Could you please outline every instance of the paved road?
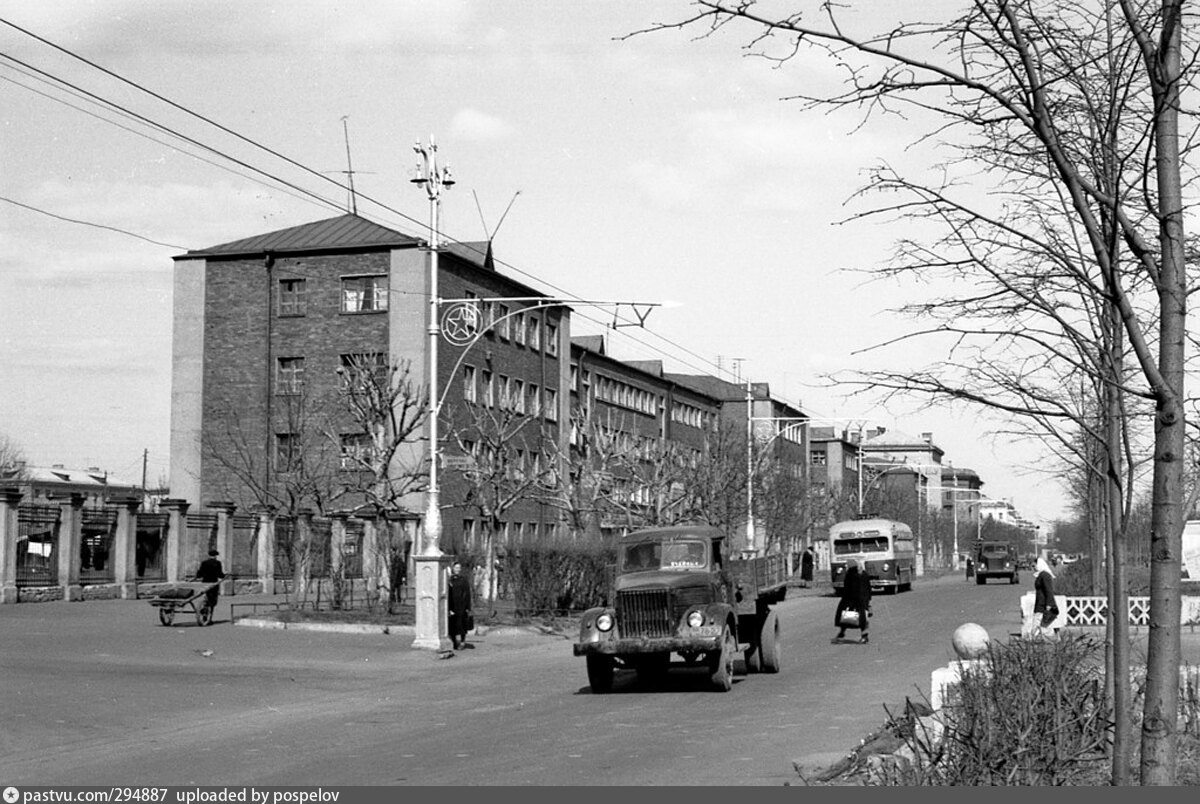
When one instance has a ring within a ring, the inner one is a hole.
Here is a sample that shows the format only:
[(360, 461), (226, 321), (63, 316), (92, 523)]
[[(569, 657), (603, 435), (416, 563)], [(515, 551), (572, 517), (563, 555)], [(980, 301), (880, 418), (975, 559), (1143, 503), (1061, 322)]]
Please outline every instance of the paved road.
[[(958, 576), (920, 579), (912, 593), (877, 597), (870, 645), (831, 645), (834, 599), (810, 593), (792, 597), (778, 607), (783, 635), (783, 670), (779, 674), (740, 676), (729, 694), (710, 692), (704, 674), (679, 669), (659, 690), (643, 689), (630, 674), (620, 674), (612, 695), (591, 695), (582, 660), (573, 656), (568, 638), (495, 631), (474, 640), (474, 647), (447, 660), (411, 647), (410, 636), (260, 630), (219, 622), (203, 629), (188, 621), (164, 628), (146, 601), (22, 604), (0, 608), (0, 784), (315, 785), (689, 785), (712, 784), (775, 785), (796, 780), (792, 760), (837, 759), (885, 720), (885, 709), (928, 696), (929, 673), (952, 658), (949, 635), (962, 621), (978, 622), (1001, 640), (1018, 627), (1018, 598), (1028, 585), (976, 585)], [(1200, 662), (1200, 635), (1185, 636), (1191, 662)], [(217, 616), (227, 617), (227, 598)]]

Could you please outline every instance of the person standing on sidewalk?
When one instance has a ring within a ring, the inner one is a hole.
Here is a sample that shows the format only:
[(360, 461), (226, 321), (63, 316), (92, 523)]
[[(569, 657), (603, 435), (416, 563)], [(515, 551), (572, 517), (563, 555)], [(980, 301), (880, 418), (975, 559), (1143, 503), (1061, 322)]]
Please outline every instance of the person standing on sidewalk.
[(458, 650), (466, 645), (466, 637), (470, 627), (469, 621), (472, 613), (472, 593), (469, 581), (463, 573), (461, 561), (455, 560), (452, 565), (448, 589), (449, 634), (451, 638), (454, 650)]
[(814, 577), (815, 553), (813, 546), (810, 544), (804, 552), (801, 561), (801, 580), (804, 587), (810, 586)]

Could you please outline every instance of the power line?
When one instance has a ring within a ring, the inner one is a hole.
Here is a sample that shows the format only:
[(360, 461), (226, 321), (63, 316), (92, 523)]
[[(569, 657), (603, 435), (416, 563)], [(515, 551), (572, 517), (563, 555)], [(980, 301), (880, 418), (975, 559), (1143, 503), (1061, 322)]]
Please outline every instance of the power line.
[(0, 196), (1, 201), (62, 221), (111, 231), (139, 239), (157, 245), (186, 251), (186, 247), (155, 240), (120, 228), (94, 222), (71, 218), (53, 213), (6, 197)]
[[(353, 193), (352, 189), (305, 165), (300, 162), (237, 132), (150, 89), (1, 17), (0, 22), (42, 43), (221, 131), (267, 153), (316, 177)], [(26, 63), (5, 54), (0, 54), (4, 58), (57, 82), (145, 124), (234, 163), (332, 207), (340, 209), (338, 205), (312, 192), (139, 114)], [(564, 295), (570, 295), (562, 288), (502, 260), (493, 260), (515, 273), (529, 278)], [(642, 326), (643, 330), (673, 347), (720, 371), (720, 367), (706, 358)], [(365, 200), (422, 228), (427, 228), (424, 223), (373, 198), (360, 196)], [(644, 346), (665, 357), (680, 358), (643, 342)], [(452, 238), (445, 238), (465, 249), (479, 251), (472, 246)], [(624, 318), (631, 325), (640, 323)], [(580, 314), (586, 320), (596, 320)]]

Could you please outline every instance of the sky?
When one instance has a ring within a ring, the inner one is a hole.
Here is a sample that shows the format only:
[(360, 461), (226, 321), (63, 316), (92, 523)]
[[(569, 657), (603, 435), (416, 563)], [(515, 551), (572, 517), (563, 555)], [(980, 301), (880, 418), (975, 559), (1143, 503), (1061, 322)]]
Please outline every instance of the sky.
[[(785, 97), (837, 81), (828, 63), (805, 55), (780, 66), (745, 56), (748, 28), (701, 37), (699, 28), (626, 35), (689, 14), (687, 0), (492, 0), (488, 2), (162, 0), (0, 0), (0, 81), (0, 431), (19, 443), (33, 464), (99, 468), (133, 482), (166, 480), (169, 461), (172, 259), (183, 252), (343, 214), (353, 202), (359, 214), (410, 235), (427, 236), (428, 200), (413, 178), (417, 143), (434, 142), (457, 182), (443, 194), (439, 228), (447, 238), (469, 242), (492, 237), (500, 271), (552, 296), (655, 304), (643, 327), (612, 327), (614, 307), (576, 307), (573, 334), (606, 334), (609, 354), (625, 360), (663, 360), (665, 370), (768, 383), (772, 394), (826, 423), (932, 434), (947, 463), (978, 472), (988, 497), (1008, 500), (1035, 523), (1068, 515), (1054, 459), (1039, 445), (989, 435), (1003, 424), (972, 410), (927, 409), (920, 400), (883, 402), (825, 382), (828, 372), (929, 364), (940, 356), (909, 346), (901, 353), (867, 349), (916, 328), (889, 310), (929, 289), (866, 282), (863, 272), (885, 261), (901, 232), (874, 222), (845, 223), (866, 169), (879, 159), (917, 165), (932, 155), (909, 147), (915, 131), (890, 124), (858, 128), (858, 117), (805, 112)], [(907, 3), (872, 1), (872, 22)], [(345, 188), (351, 167), (355, 196)]]

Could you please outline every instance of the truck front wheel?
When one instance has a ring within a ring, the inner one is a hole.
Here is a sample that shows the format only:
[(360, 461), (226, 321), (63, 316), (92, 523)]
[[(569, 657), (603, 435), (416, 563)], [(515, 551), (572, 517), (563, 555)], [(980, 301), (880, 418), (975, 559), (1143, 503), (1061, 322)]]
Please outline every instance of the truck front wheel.
[(614, 663), (611, 657), (599, 654), (590, 654), (586, 656), (588, 680), (593, 694), (606, 694), (612, 691), (614, 674)]
[(711, 666), (711, 680), (714, 687), (717, 691), (726, 692), (732, 689), (734, 670), (734, 658), (737, 652), (737, 646), (730, 628), (726, 625), (723, 632), (720, 650), (713, 655)]

